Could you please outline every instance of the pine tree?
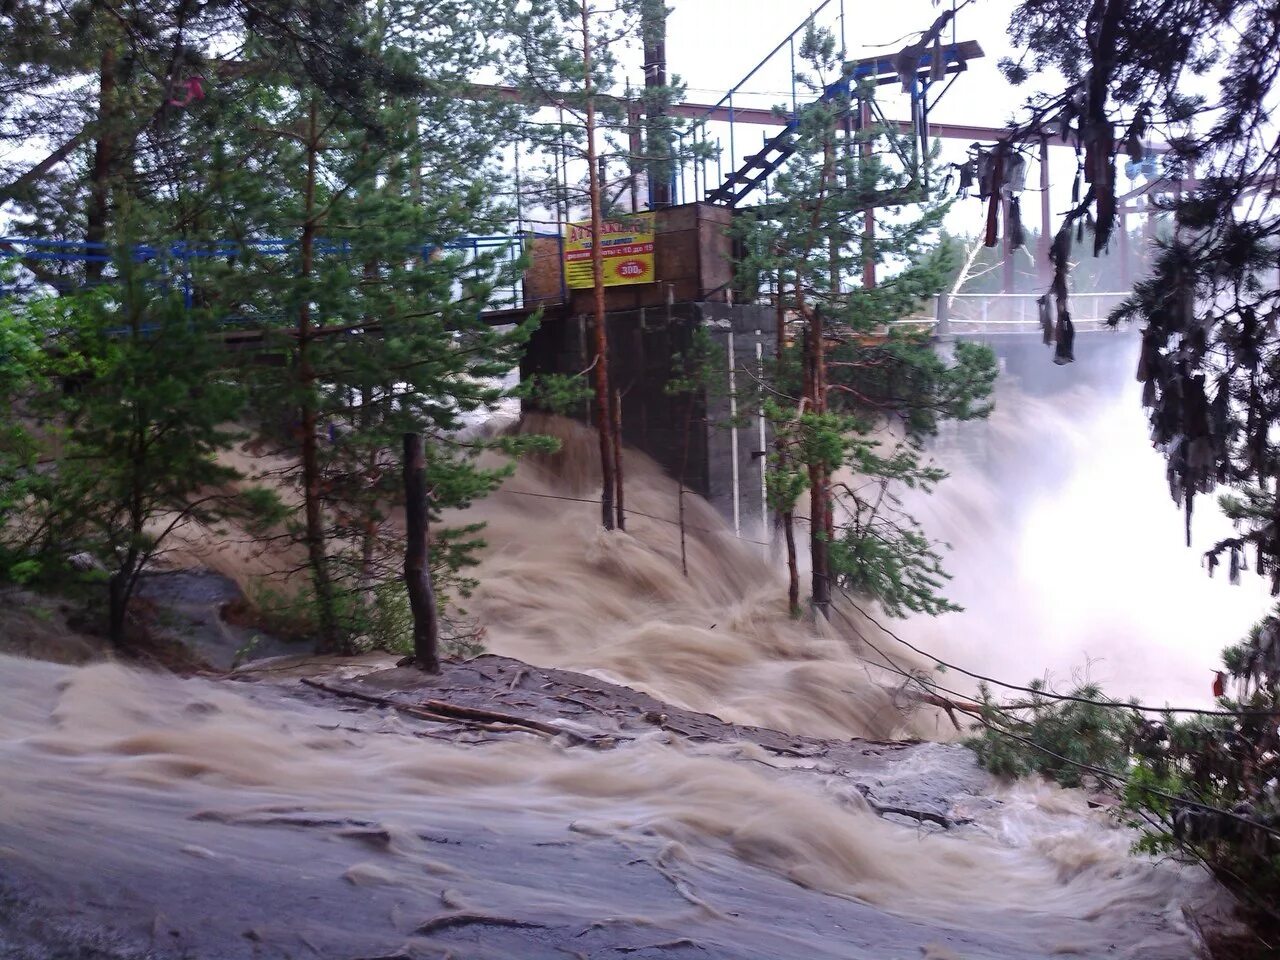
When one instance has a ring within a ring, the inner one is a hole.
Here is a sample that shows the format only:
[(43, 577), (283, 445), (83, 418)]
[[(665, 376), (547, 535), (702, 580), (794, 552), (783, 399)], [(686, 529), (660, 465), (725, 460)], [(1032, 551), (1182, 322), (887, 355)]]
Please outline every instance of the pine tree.
[(1196, 496), (1223, 484), (1240, 493), (1224, 501), (1240, 532), (1209, 551), (1210, 567), (1225, 556), (1237, 570), (1247, 547), (1255, 556), (1254, 571), (1270, 577), (1273, 591), (1280, 591), (1280, 453), (1272, 427), (1280, 415), (1280, 390), (1275, 373), (1280, 344), (1276, 321), (1280, 313), (1280, 211), (1267, 199), (1280, 172), (1280, 154), (1270, 130), (1280, 68), (1280, 9), (1273, 0), (1165, 4), (1146, 0), (1086, 0), (1049, 4), (1036, 0), (1017, 7), (1009, 30), (1022, 55), (1001, 65), (1014, 84), (1051, 68), (1061, 75), (1050, 92), (1032, 96), (1012, 139), (1051, 130), (1079, 144), (1085, 153), (1087, 192), (1062, 221), (1054, 242), (1060, 310), (1067, 311), (1066, 278), (1072, 245), (1082, 242), (1087, 223), (1095, 255), (1110, 245), (1116, 221), (1116, 164), (1122, 157), (1139, 162), (1154, 137), (1169, 144), (1159, 175), (1157, 207), (1172, 219), (1172, 235), (1158, 243), (1149, 275), (1135, 285), (1132, 297), (1112, 314), (1112, 321), (1140, 323), (1143, 343), (1138, 371), (1155, 444), (1166, 457), (1171, 494), (1184, 510), (1188, 533)]
[[(768, 282), (776, 292), (779, 358), (772, 387), (761, 403), (775, 434), (767, 485), (771, 505), (783, 521), (791, 576), (790, 601), (794, 610), (799, 593), (791, 527), (800, 496), (808, 489), (812, 603), (826, 614), (835, 587), (874, 595), (891, 614), (955, 609), (940, 594), (946, 578), (937, 547), (903, 509), (898, 492), (905, 488), (931, 489), (944, 475), (926, 461), (919, 444), (941, 417), (968, 418), (984, 415), (996, 369), (989, 350), (960, 345), (953, 366), (940, 361), (925, 336), (890, 326), (944, 288), (949, 270), (949, 249), (937, 238), (946, 207), (930, 200), (908, 171), (895, 171), (882, 157), (890, 142), (887, 133), (868, 128), (849, 135), (851, 99), (847, 95), (809, 106), (800, 114), (793, 155), (775, 181), (769, 201), (739, 223), (747, 253), (739, 274), (744, 286)], [(801, 78), (816, 92), (829, 87), (840, 68), (832, 35), (816, 30), (807, 34), (801, 48), (814, 73)], [(862, 217), (869, 206), (894, 207), (874, 241), (862, 234)], [(895, 273), (879, 285), (855, 285), (868, 264), (894, 263)], [(897, 439), (885, 428), (897, 424), (903, 432)], [(837, 475), (852, 470), (852, 481)]]
[[(275, 495), (240, 483), (240, 474), (217, 460), (237, 436), (225, 425), (235, 421), (244, 407), (245, 391), (209, 344), (217, 325), (206, 311), (186, 309), (181, 293), (168, 285), (162, 263), (140, 263), (128, 256), (115, 261), (111, 286), (62, 297), (48, 297), (6, 306), (6, 328), (23, 327), (40, 349), (26, 354), (26, 374), (8, 385), (27, 421), (7, 434), (8, 453), (26, 458), (0, 475), (0, 501), (18, 505), (21, 518), (5, 533), (23, 538), (26, 556), (53, 574), (62, 568), (68, 555), (86, 552), (102, 560), (107, 572), (107, 636), (118, 649), (128, 646), (130, 611), (140, 578), (164, 552), (172, 535), (190, 524), (212, 525), (231, 517), (250, 524), (269, 521), (279, 514)], [(42, 451), (44, 463), (33, 471), (32, 450)]]
[[(302, 508), (294, 530), (306, 554), (320, 648), (346, 652), (367, 629), (376, 604), (405, 601), (394, 581), (404, 543), (395, 515), (402, 501), (399, 450), (404, 433), (424, 434), (432, 512), (465, 506), (494, 488), (507, 470), (480, 467), (479, 453), (496, 447), (513, 454), (542, 440), (463, 438), (467, 417), (495, 408), (508, 394), (499, 382), (516, 364), (533, 324), (506, 330), (488, 325), (483, 315), (500, 287), (511, 287), (521, 261), (518, 237), (505, 247), (476, 252), (456, 244), (479, 229), (489, 234), (507, 228), (511, 212), (495, 201), (495, 152), (516, 108), (468, 99), (467, 79), (492, 54), (458, 39), (487, 33), (493, 25), (485, 6), (457, 3), (435, 31), (420, 36), (406, 29), (417, 11), (413, 4), (383, 4), (367, 26), (365, 41), (396, 68), (423, 78), (427, 91), (367, 89), (363, 120), (318, 96), (290, 97), (266, 88), (252, 104), (247, 126), (269, 142), (260, 163), (284, 200), (269, 208), (271, 235), (299, 238), (280, 251), (251, 253), (252, 270), (236, 263), (201, 286), (227, 301), (224, 306), (268, 330), (269, 350), (290, 358), (283, 367), (257, 369), (263, 413), (276, 412), (275, 434), (297, 465), (284, 479), (298, 488)], [(466, 579), (458, 576), (478, 542), (476, 527), (439, 533), (434, 556), (465, 591)]]
[[(191, 6), (178, 1), (124, 5), (111, 17), (94, 7), (47, 25), (51, 49), (83, 40), (83, 59), (46, 70), (49, 97), (73, 79), (102, 97), (129, 90), (113, 103), (111, 170), (98, 177), (84, 155), (108, 127), (95, 118), (66, 133), (81, 139), (77, 151), (48, 166), (12, 171), (33, 237), (102, 238), (111, 257), (129, 262), (136, 242), (156, 250), (194, 315), (262, 335), (235, 378), (252, 389), (247, 421), (298, 464), (281, 480), (300, 491), (300, 507), (285, 529), (304, 548), (316, 631), (323, 649), (348, 649), (381, 613), (371, 607), (405, 599), (391, 572), (403, 543), (397, 527), (399, 449), (403, 432), (426, 434), (429, 484), (434, 512), (464, 505), (493, 488), (505, 471), (479, 466), (478, 454), (496, 446), (512, 453), (539, 441), (464, 438), (464, 422), (504, 399), (498, 382), (515, 364), (530, 327), (505, 332), (480, 318), (499, 288), (514, 285), (520, 241), (475, 253), (458, 245), (467, 235), (505, 233), (512, 217), (499, 201), (495, 148), (516, 121), (514, 105), (479, 101), (468, 84), (494, 60), (486, 37), (496, 34), (505, 3), (450, 0), (432, 5), (427, 19), (416, 2), (302, 4), (262, 0)], [(478, 528), (465, 525), (456, 531), (438, 530), (434, 556), (454, 593), (466, 588), (465, 568), (478, 541)], [(125, 274), (108, 262), (101, 269), (73, 265), (51, 281), (68, 293), (97, 278), (112, 290)], [(172, 97), (162, 80), (201, 77), (203, 98)], [(197, 338), (186, 346), (230, 366), (233, 356)], [(234, 52), (214, 58), (210, 38), (239, 40)], [(62, 199), (70, 215), (58, 222), (41, 216)], [(99, 77), (89, 67), (113, 56), (119, 67)], [(123, 210), (134, 212), (130, 235), (123, 234)], [(0, 103), (17, 118), (25, 101)], [(182, 70), (158, 67), (176, 59)]]
[[(166, 200), (188, 188), (188, 178), (209, 146), (201, 118), (227, 108), (262, 76), (288, 74), (286, 87), (313, 89), (322, 100), (366, 124), (372, 120), (366, 92), (371, 88), (395, 91), (424, 89), (416, 75), (396, 68), (360, 41), (365, 5), (357, 0), (332, 0), (320, 5), (293, 0), (135, 0), (109, 5), (87, 0), (56, 4), (45, 0), (15, 0), (0, 7), (0, 58), (10, 69), (0, 87), (0, 144), (22, 145), (22, 150), (5, 150), (0, 161), (0, 204), (6, 204), (25, 237), (101, 244), (111, 237), (114, 198), (125, 193), (135, 200)], [(98, 277), (110, 258), (99, 250), (99, 257), (53, 264), (27, 259), (24, 267), (61, 290)], [(457, 4), (437, 5), (449, 16)]]
[[(513, 77), (533, 107), (554, 107), (559, 117), (553, 122), (534, 115), (523, 129), (527, 141), (552, 147), (557, 157), (556, 168), (541, 183), (530, 184), (531, 199), (570, 218), (575, 209), (586, 210), (593, 236), (601, 236), (603, 219), (638, 207), (638, 184), (642, 169), (650, 180), (651, 199), (662, 194), (654, 185), (668, 177), (678, 154), (673, 144), (676, 122), (665, 109), (681, 92), (679, 81), (649, 82), (634, 105), (618, 94), (622, 49), (639, 41), (649, 50), (659, 43), (666, 10), (660, 0), (619, 0), (610, 4), (584, 0), (535, 0), (516, 9), (511, 19)], [(604, 528), (625, 527), (620, 437), (614, 435), (621, 400), (609, 381), (609, 349), (605, 305), (602, 247), (592, 244), (593, 297), (592, 326), (594, 353), (591, 369), (602, 474), (601, 511)], [(644, 109), (643, 141), (635, 109)], [(575, 167), (581, 169), (581, 183), (571, 181)]]

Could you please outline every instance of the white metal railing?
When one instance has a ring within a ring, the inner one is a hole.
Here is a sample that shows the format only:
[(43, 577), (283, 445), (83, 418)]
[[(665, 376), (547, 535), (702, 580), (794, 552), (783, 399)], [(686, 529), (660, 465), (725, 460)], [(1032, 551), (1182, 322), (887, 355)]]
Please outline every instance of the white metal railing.
[[(963, 294), (935, 296), (922, 303), (917, 312), (890, 322), (888, 326), (940, 335), (955, 334), (987, 335), (1040, 333), (1039, 293), (1011, 294)], [(1078, 330), (1097, 330), (1106, 326), (1110, 312), (1131, 294), (1127, 292), (1106, 291), (1089, 293), (1074, 293), (1070, 295), (1069, 308), (1072, 320)], [(772, 291), (762, 291), (760, 302), (772, 302), (777, 295)], [(1050, 298), (1050, 317), (1056, 321), (1056, 308)]]
[[(944, 331), (955, 333), (1023, 333), (1038, 330), (1040, 326), (1038, 301), (1042, 293), (1009, 294), (961, 294), (935, 297), (935, 323)], [(1070, 294), (1070, 310), (1073, 322), (1086, 328), (1103, 325), (1112, 310), (1130, 294), (1126, 292), (1103, 291)], [(1051, 305), (1051, 314), (1056, 317), (1056, 310)]]

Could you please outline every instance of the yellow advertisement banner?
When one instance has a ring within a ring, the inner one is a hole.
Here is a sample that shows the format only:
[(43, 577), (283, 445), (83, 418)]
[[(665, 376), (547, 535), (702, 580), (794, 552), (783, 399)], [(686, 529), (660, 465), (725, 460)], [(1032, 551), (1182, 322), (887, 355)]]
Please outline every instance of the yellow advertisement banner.
[[(656, 281), (654, 255), (655, 242), (653, 213), (644, 213), (606, 219), (602, 224), (601, 242), (604, 286), (651, 283)], [(564, 274), (567, 287), (575, 289), (591, 288), (593, 284), (591, 222), (570, 223), (564, 244)]]

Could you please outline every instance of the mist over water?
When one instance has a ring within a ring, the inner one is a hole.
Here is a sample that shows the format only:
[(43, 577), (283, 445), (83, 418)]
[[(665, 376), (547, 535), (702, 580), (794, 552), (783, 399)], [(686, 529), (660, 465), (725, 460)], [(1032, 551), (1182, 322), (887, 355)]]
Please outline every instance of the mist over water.
[[(1224, 565), (1211, 580), (1203, 563), (1203, 551), (1232, 530), (1212, 494), (1196, 498), (1191, 547), (1186, 546), (1182, 511), (1170, 499), (1163, 456), (1152, 447), (1135, 371), (1136, 345), (1132, 337), (1090, 334), (1106, 338), (1105, 349), (1094, 350), (1070, 367), (1053, 367), (1046, 350), (1041, 365), (1000, 379), (991, 420), (952, 425), (934, 447), (939, 463), (952, 474), (931, 498), (912, 504), (930, 534), (954, 546), (945, 566), (954, 576), (949, 593), (966, 611), (904, 625), (904, 636), (965, 667), (1016, 683), (1047, 674), (1060, 691), (1083, 675), (1101, 683), (1111, 696), (1138, 696), (1149, 704), (1206, 705), (1222, 647), (1238, 641), (1271, 606), (1265, 579), (1245, 571), (1238, 586), (1229, 584)], [(963, 682), (952, 673), (949, 685)]]
[[(639, 956), (665, 956), (673, 940), (692, 938), (706, 955), (742, 958), (954, 957), (1023, 960), (1066, 954), (1184, 960), (1196, 949), (1183, 910), (1218, 902), (1202, 872), (1130, 856), (1131, 837), (1074, 794), (1031, 783), (992, 791), (950, 830), (935, 834), (878, 817), (836, 762), (770, 754), (749, 743), (693, 743), (658, 730), (602, 752), (531, 739), (435, 741), (397, 715), (307, 698), (298, 686), (185, 680), (106, 665), (71, 668), (0, 658), (0, 770), (0, 884), (76, 906), (82, 921), (161, 938), (178, 955), (440, 956), (442, 945), (423, 925), (459, 912), (528, 921), (537, 932), (502, 924), (448, 940), (451, 956), (551, 957), (635, 945)], [(705, 502), (686, 500), (688, 577), (682, 571), (676, 485), (643, 456), (627, 457), (627, 502), (634, 511), (625, 534), (599, 531), (594, 436), (580, 424), (531, 420), (522, 427), (563, 437), (562, 453), (524, 463), (502, 490), (459, 519), (488, 521), (478, 589), (467, 609), (485, 628), (489, 651), (628, 683), (674, 705), (813, 737), (954, 737), (947, 721), (912, 700), (904, 680), (879, 658), (916, 670), (931, 664), (892, 643), (845, 603), (827, 625), (789, 618), (779, 555), (737, 538)], [(1255, 617), (1247, 590), (1205, 580), (1163, 490), (1159, 458), (1146, 448), (1140, 410), (1103, 390), (1082, 389), (1033, 401), (1006, 389), (991, 424), (963, 426), (954, 477), (919, 511), (935, 533), (953, 541), (954, 592), (969, 612), (899, 625), (904, 637), (963, 663), (1019, 680), (1048, 668), (1065, 674), (1091, 654), (1126, 692), (1194, 691), (1218, 648)], [(962, 752), (928, 745), (897, 774), (905, 785), (947, 780)], [(244, 552), (221, 537), (194, 555), (213, 568), (244, 577)], [(1142, 574), (1124, 526), (1164, 538)]]
[[(759, 544), (735, 538), (729, 525), (701, 498), (685, 496), (687, 577), (682, 568), (677, 485), (646, 457), (629, 453), (626, 464), (627, 531), (610, 534), (600, 530), (599, 507), (590, 499), (598, 494), (598, 450), (594, 434), (584, 426), (558, 419), (528, 418), (521, 429), (559, 436), (563, 448), (554, 456), (527, 461), (503, 489), (469, 512), (486, 520), (487, 549), (476, 576), (480, 584), (468, 607), (486, 627), (488, 649), (541, 665), (579, 670), (629, 685), (684, 708), (711, 713), (731, 722), (755, 724), (813, 736), (886, 738), (929, 734), (938, 727), (931, 713), (920, 717), (898, 693), (901, 680), (858, 635), (870, 627), (854, 609), (843, 602), (829, 624), (798, 621), (788, 617), (780, 551), (764, 554)], [(871, 638), (899, 664), (920, 669), (925, 662), (887, 640)]]

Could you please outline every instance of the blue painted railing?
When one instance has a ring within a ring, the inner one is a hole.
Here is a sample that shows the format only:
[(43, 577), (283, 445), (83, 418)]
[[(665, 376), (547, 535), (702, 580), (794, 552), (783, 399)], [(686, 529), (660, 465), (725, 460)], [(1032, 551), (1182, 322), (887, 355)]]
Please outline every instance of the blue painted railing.
[[(300, 242), (297, 238), (273, 238), (244, 241), (218, 240), (196, 243), (181, 240), (162, 245), (138, 244), (129, 248), (129, 256), (137, 263), (154, 262), (161, 264), (168, 276), (181, 282), (185, 301), (189, 307), (193, 301), (192, 260), (233, 257), (247, 252), (257, 256), (284, 256), (298, 253)], [(0, 262), (63, 264), (110, 263), (115, 256), (109, 245), (99, 242), (35, 239), (13, 236), (0, 237)], [(521, 258), (527, 244), (538, 238), (560, 239), (559, 235), (532, 231), (524, 231), (516, 234), (460, 237), (437, 244), (424, 244), (414, 251), (425, 259), (440, 249), (462, 253), (477, 263), (482, 255), (497, 254), (493, 268), (509, 267)], [(489, 309), (520, 309), (525, 307), (521, 272), (511, 269), (509, 283), (495, 289)], [(314, 241), (314, 253), (319, 257), (348, 256), (356, 253), (351, 241), (319, 238)], [(0, 283), (0, 297), (18, 291), (17, 285)], [(227, 318), (226, 322), (235, 323), (238, 318)]]

